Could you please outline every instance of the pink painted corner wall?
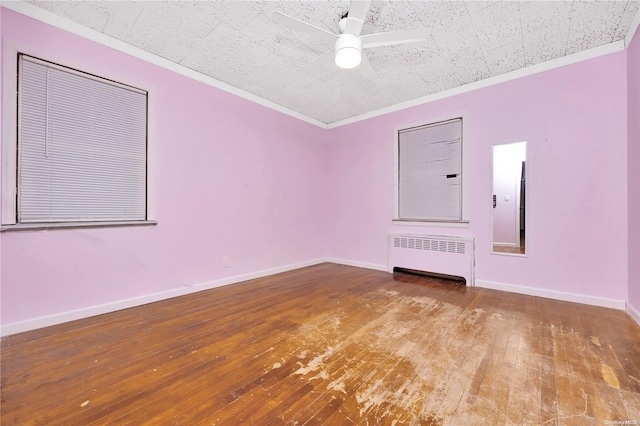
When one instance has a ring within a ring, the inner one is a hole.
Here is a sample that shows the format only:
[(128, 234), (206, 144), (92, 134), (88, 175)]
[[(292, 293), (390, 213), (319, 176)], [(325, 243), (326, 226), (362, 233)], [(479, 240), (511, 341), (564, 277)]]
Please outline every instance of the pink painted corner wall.
[(628, 57), (627, 61), (628, 103), (628, 201), (629, 267), (629, 277), (628, 302), (636, 311), (640, 312), (640, 33), (637, 32), (627, 50)]
[[(2, 232), (1, 285), (2, 324), (7, 324), (99, 305), (312, 260), (326, 256), (323, 240), (324, 208), (324, 130), (219, 90), (4, 9), (1, 18), (2, 39), (19, 48), (41, 52), (84, 70), (128, 82), (133, 81), (153, 92), (151, 125), (154, 137), (157, 226), (18, 232)], [(222, 256), (230, 256), (230, 268), (222, 268)]]
[[(627, 224), (626, 51), (598, 58), (429, 103), (330, 130), (329, 147), (329, 229), (333, 256), (373, 264), (386, 265), (386, 238), (389, 233), (407, 233), (468, 236), (476, 238), (476, 279), (499, 283), (620, 300), (627, 300)], [(394, 198), (394, 127), (432, 121), (461, 114), (465, 115), (468, 147), (468, 229), (396, 226), (392, 222)], [(491, 255), (491, 144), (528, 141), (528, 175), (527, 258)]]

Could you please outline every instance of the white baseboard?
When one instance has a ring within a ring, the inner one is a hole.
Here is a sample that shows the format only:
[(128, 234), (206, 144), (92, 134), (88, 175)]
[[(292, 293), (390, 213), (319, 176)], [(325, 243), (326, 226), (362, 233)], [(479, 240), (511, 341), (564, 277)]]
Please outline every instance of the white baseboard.
[(269, 269), (260, 271), (182, 287), (166, 291), (103, 304), (36, 318), (19, 322), (0, 325), (0, 336), (5, 336), (85, 318), (168, 299), (201, 291), (285, 272), (330, 261), (327, 257), (313, 260)]
[[(274, 268), (178, 288), (166, 291), (89, 307), (14, 323), (0, 325), (0, 337), (103, 314), (155, 302), (214, 288), (233, 284), (319, 264), (327, 262), (344, 265), (374, 270), (389, 272), (387, 265), (378, 264), (327, 257)], [(567, 301), (624, 310), (640, 325), (640, 312), (630, 305), (621, 300), (594, 297), (571, 293), (494, 282), (476, 279), (474, 284), (478, 287)]]
[(611, 308), (621, 310), (625, 310), (626, 301), (622, 300), (603, 298), (572, 293), (522, 286), (508, 284), (476, 279), (475, 281), (476, 287), (480, 287), (485, 288), (515, 293), (541, 297), (590, 305)]
[(383, 271), (388, 272), (388, 266), (386, 265), (376, 264), (349, 260), (345, 259), (333, 258), (326, 258), (325, 261), (327, 262), (344, 265), (351, 266), (368, 269)]
[(516, 243), (506, 242), (494, 242), (493, 245), (494, 246), (512, 247), (517, 247), (517, 245)]
[(631, 304), (627, 303), (626, 306), (626, 311), (629, 316), (640, 326), (640, 311), (639, 311), (634, 307)]

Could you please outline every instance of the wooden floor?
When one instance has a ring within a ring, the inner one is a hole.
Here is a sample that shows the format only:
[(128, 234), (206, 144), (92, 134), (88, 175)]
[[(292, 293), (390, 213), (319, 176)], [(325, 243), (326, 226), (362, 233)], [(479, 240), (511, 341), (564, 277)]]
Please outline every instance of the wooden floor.
[(62, 325), (6, 337), (1, 343), (1, 425), (128, 425), (239, 425), (317, 424), (338, 425), (595, 425), (640, 423), (640, 329), (625, 312), (464, 286), (443, 280), (367, 270), (331, 264), (325, 264)]
[(493, 251), (496, 252), (500, 253), (521, 254), (525, 254), (525, 247), (521, 246), (521, 247), (510, 246), (498, 245), (493, 245)]
[(517, 246), (508, 246), (497, 244), (493, 244), (493, 251), (496, 252), (516, 254), (525, 254), (526, 250), (525, 249), (525, 232), (521, 230), (520, 237), (520, 245), (516, 247)]

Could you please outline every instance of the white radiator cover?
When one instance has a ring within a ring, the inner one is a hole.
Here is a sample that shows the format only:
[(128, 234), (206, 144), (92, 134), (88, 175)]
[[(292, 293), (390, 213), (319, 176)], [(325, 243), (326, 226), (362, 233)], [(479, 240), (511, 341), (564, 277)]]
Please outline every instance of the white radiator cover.
[(401, 234), (390, 234), (388, 240), (388, 264), (389, 272), (392, 272), (394, 267), (410, 269), (440, 274), (459, 276), (465, 278), (467, 286), (475, 286), (474, 267), (475, 263), (474, 256), (474, 239), (448, 236), (415, 235)]

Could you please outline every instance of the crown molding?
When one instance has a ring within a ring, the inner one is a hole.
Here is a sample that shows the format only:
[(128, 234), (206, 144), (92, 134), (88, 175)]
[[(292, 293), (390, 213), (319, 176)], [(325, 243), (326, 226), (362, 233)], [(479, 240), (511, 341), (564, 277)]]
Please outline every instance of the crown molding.
[(623, 39), (612, 43), (555, 59), (523, 68), (447, 90), (408, 101), (328, 124), (329, 129), (335, 128), (413, 107), (487, 87), (521, 78), (573, 64), (624, 50), (626, 45)]
[(1, 6), (5, 8), (81, 37), (166, 69), (247, 100), (321, 128), (327, 129), (327, 124), (246, 91), (213, 78), (124, 42), (90, 28), (81, 25), (21, 0), (15, 1), (2, 1)]

